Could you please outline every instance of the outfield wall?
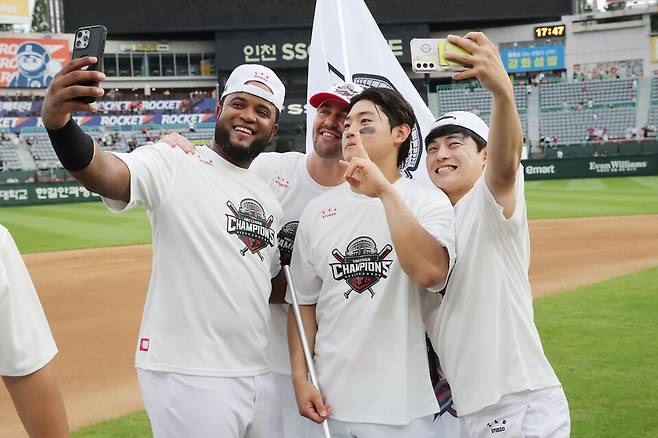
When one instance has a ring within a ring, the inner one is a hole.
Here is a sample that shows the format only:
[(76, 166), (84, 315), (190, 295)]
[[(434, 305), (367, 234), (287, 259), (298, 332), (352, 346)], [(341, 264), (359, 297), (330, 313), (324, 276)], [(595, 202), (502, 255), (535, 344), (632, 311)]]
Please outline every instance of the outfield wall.
[(525, 180), (557, 179), (586, 178), (658, 175), (658, 154), (646, 154), (642, 155), (630, 155), (607, 157), (573, 158), (536, 160), (523, 160)]
[(10, 206), (33, 205), (61, 203), (84, 202), (100, 200), (100, 196), (87, 190), (87, 189), (75, 181), (70, 181), (66, 182), (47, 182), (15, 184), (0, 184), (0, 207)]
[[(631, 155), (612, 157), (574, 158), (535, 160), (523, 160), (525, 180), (588, 178), (658, 175), (658, 154)], [(93, 193), (74, 181), (50, 182), (7, 184), (0, 184), (0, 207), (96, 201), (100, 200), (99, 195)]]

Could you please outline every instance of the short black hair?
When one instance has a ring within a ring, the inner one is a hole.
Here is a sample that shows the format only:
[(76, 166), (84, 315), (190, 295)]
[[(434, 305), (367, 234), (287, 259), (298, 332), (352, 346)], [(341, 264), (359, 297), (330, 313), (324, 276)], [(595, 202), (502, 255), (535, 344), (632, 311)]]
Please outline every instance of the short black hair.
[[(371, 87), (358, 94), (351, 99), (348, 109), (349, 112), (356, 103), (362, 100), (368, 100), (379, 106), (388, 118), (391, 130), (392, 128), (406, 124), (413, 130), (416, 124), (416, 118), (412, 107), (397, 90), (381, 87)], [(410, 130), (410, 134), (400, 146), (398, 153), (397, 162), (398, 167), (404, 163), (409, 153), (412, 135)]]
[(466, 138), (471, 138), (476, 144), (478, 153), (487, 146), (487, 142), (481, 137), (473, 131), (469, 129), (456, 125), (445, 125), (432, 129), (425, 139), (425, 147), (426, 149), (431, 142), (438, 138), (450, 135), (459, 134)]

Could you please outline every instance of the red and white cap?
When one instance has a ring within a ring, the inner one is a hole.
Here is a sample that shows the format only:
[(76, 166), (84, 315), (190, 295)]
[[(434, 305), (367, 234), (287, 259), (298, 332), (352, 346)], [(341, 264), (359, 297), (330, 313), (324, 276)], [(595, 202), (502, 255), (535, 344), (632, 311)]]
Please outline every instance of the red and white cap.
[(347, 82), (331, 86), (328, 90), (319, 92), (311, 96), (308, 103), (315, 108), (318, 108), (321, 104), (327, 100), (335, 100), (344, 103), (345, 105), (349, 105), (351, 98), (365, 90), (364, 88), (354, 83)]
[[(227, 95), (238, 92), (245, 92), (267, 100), (271, 103), (281, 112), (283, 107), (283, 103), (285, 98), (285, 86), (275, 73), (267, 67), (257, 64), (244, 64), (235, 68), (230, 75), (225, 85), (225, 88), (221, 96), (222, 100)], [(271, 92), (249, 83), (250, 82), (258, 82), (263, 84), (269, 88)]]

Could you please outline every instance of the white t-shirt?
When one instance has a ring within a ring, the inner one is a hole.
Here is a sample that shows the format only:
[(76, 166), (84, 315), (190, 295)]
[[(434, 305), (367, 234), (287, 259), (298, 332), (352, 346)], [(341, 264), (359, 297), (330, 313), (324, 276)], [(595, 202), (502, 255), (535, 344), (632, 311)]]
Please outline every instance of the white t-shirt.
[[(292, 253), (292, 249), (299, 219), (304, 209), (312, 199), (333, 188), (320, 185), (310, 176), (306, 166), (308, 155), (297, 152), (277, 153), (261, 153), (251, 164), (249, 169), (261, 178), (271, 188), (281, 205), (283, 210), (280, 228), (277, 232), (278, 242), (282, 265), (289, 265)], [(287, 322), (288, 304), (270, 304), (270, 337), (267, 352), (271, 367), (273, 371), (284, 374), (291, 374), (287, 337)]]
[(110, 210), (118, 212), (140, 205), (146, 206), (152, 226), (153, 248), (152, 272), (136, 351), (136, 368), (194, 375), (230, 377), (258, 375), (269, 371), (265, 350), (268, 338), (269, 314), (268, 303), (271, 287), (271, 277), (278, 273), (279, 265), (275, 232), (279, 227), (281, 209), (270, 189), (259, 179), (244, 169), (234, 166), (207, 147), (199, 147), (192, 156), (162, 143), (141, 147), (128, 154), (115, 154), (128, 165), (131, 175), (131, 203), (104, 199)]
[(471, 190), (455, 205), (458, 260), (449, 280), (445, 296), (428, 329), (432, 342), (437, 348), (442, 367), (451, 386), (455, 407), (459, 415), (468, 415), (498, 402), (503, 395), (527, 390), (540, 389), (560, 384), (545, 355), (533, 319), (532, 297), (528, 277), (530, 247), (524, 190), (523, 170), (520, 165), (516, 181), (516, 206), (511, 218), (505, 219), (502, 206), (497, 204), (483, 177), (479, 179)]
[(52, 360), (57, 353), (57, 349), (37, 294), (19, 251), (9, 232), (4, 226), (0, 225), (0, 376), (24, 376), (32, 373), (40, 369)]
[[(421, 295), (431, 293), (420, 288), (403, 271), (398, 261), (388, 226), (383, 205), (380, 200), (356, 194), (345, 184), (322, 195), (310, 203), (300, 219), (291, 268), (300, 304), (317, 304), (316, 315), (318, 326), (314, 353), (319, 383), (328, 403), (332, 406), (332, 418), (340, 421), (398, 425), (405, 425), (414, 419), (438, 412), (439, 408), (430, 381), (425, 339), (425, 330), (421, 317)], [(402, 178), (393, 184), (408, 208), (423, 227), (449, 250), (451, 265), (454, 259), (454, 211), (445, 193), (413, 180)], [(438, 292), (445, 284), (438, 284), (431, 291)]]

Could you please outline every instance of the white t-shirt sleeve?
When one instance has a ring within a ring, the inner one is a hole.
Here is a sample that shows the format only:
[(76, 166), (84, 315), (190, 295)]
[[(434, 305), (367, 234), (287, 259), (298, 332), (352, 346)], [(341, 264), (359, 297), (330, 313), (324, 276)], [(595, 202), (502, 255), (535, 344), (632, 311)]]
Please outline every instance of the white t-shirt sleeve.
[(449, 266), (446, 277), (443, 281), (427, 289), (432, 292), (438, 292), (445, 288), (449, 276), (456, 261), (455, 238), (455, 216), (454, 209), (446, 195), (438, 189), (428, 189), (419, 205), (418, 210), (415, 215), (417, 220), (424, 229), (438, 240), (441, 244), (448, 251), (449, 259)]
[(129, 153), (113, 153), (128, 166), (130, 173), (130, 201), (126, 203), (122, 201), (102, 198), (109, 210), (118, 213), (142, 205), (151, 211), (155, 210), (164, 203), (173, 186), (176, 173), (178, 154), (185, 154), (182, 150), (172, 148), (164, 142), (142, 146)]
[(271, 183), (271, 177), (273, 172), (276, 165), (276, 161), (278, 153), (261, 153), (253, 160), (249, 167), (249, 172), (255, 175), (262, 180), (269, 184)]
[(519, 165), (516, 176), (515, 187), (516, 204), (512, 215), (509, 219), (504, 216), (503, 207), (497, 203), (483, 175), (476, 184), (480, 186), (478, 189), (478, 193), (481, 198), (476, 201), (477, 205), (483, 205), (481, 212), (488, 221), (496, 226), (496, 228), (504, 232), (515, 233), (527, 227), (527, 222), (526, 205), (524, 191), (524, 170), (521, 164)]
[(0, 376), (22, 376), (30, 374), (40, 369), (52, 360), (57, 353), (57, 349), (40, 302), (22, 258), (10, 234), (5, 228), (0, 226)]
[[(299, 304), (311, 305), (317, 303), (322, 286), (322, 280), (317, 271), (312, 248), (309, 242), (309, 234), (311, 231), (312, 221), (309, 220), (307, 208), (300, 218), (297, 230), (291, 259), (290, 270)], [(286, 302), (292, 303), (289, 287), (286, 294)]]

